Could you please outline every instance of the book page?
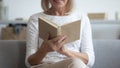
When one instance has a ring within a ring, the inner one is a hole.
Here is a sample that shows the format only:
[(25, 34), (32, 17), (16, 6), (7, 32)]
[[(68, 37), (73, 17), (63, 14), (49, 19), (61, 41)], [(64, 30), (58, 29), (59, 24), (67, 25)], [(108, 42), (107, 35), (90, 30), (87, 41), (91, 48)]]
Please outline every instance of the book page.
[(67, 24), (66, 24), (62, 26), (61, 27), (61, 31), (62, 35), (66, 35), (67, 37), (67, 39), (65, 43), (73, 42), (74, 41), (80, 39), (80, 27), (81, 29), (80, 25), (80, 23), (81, 25), (80, 20), (74, 22)]
[(42, 40), (46, 39), (46, 38), (49, 33), (49, 39), (51, 39), (57, 36), (57, 32), (58, 30), (57, 26), (55, 27), (50, 24), (49, 23), (51, 22), (47, 22), (41, 19), (39, 19), (39, 34), (40, 38), (44, 39)]

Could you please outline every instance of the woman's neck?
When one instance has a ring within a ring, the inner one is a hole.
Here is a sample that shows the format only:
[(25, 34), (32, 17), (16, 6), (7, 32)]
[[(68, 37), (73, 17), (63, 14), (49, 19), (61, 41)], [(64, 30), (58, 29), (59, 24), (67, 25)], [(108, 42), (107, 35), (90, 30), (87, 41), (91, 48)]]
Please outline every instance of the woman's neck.
[(50, 15), (63, 16), (67, 15), (66, 14), (66, 9), (64, 8), (60, 8), (54, 9), (56, 8), (50, 8), (49, 10), (44, 13), (46, 13)]

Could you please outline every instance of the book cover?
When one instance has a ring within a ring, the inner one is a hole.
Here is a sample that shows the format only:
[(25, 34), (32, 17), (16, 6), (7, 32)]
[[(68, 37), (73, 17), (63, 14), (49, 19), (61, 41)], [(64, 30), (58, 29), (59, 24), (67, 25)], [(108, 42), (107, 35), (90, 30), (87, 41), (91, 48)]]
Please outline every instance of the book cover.
[(39, 23), (39, 37), (43, 39), (43, 41), (46, 37), (48, 33), (49, 34), (49, 38), (51, 39), (54, 38), (59, 35), (66, 35), (67, 36), (67, 40), (66, 38), (65, 43), (69, 43), (77, 40), (80, 39), (80, 30), (81, 26), (79, 25), (81, 25), (81, 21), (79, 20), (73, 21), (66, 24), (64, 24), (60, 26), (59, 26), (53, 22), (46, 19), (42, 17), (39, 17), (39, 21), (38, 19)]

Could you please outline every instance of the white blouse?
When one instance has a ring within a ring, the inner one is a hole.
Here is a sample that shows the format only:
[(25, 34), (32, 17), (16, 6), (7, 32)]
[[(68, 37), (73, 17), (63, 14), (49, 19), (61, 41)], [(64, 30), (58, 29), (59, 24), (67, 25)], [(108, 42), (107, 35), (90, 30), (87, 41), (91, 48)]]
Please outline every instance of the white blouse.
[[(92, 40), (91, 27), (90, 22), (87, 16), (86, 15), (82, 15), (74, 13), (73, 15), (73, 13), (66, 16), (56, 16), (48, 15), (42, 12), (40, 13), (38, 13), (31, 16), (28, 23), (27, 32), (27, 43), (26, 47), (27, 45), (26, 54), (26, 64), (29, 68), (30, 65), (27, 60), (30, 55), (34, 54), (41, 45), (41, 43), (44, 41), (38, 36), (39, 34), (38, 30), (39, 32), (38, 19), (39, 17), (43, 17), (47, 19), (52, 21), (58, 25), (62, 25), (69, 22), (74, 21), (81, 19), (80, 39), (76, 41), (69, 43), (65, 44), (65, 48), (66, 48), (73, 51), (78, 52), (83, 52), (87, 53), (89, 58), (87, 66), (88, 65), (90, 67), (94, 64), (94, 60), (95, 58), (94, 53)], [(56, 62), (66, 59), (66, 56), (59, 53), (55, 51), (54, 52), (50, 52), (46, 55), (42, 61), (43, 62)]]

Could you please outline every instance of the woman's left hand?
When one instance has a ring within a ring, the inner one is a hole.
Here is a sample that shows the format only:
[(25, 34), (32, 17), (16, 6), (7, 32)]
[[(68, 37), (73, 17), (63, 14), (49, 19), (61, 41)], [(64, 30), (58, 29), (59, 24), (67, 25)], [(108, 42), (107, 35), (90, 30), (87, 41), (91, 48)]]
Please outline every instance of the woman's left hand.
[(66, 55), (68, 50), (63, 46), (58, 50), (56, 51), (59, 52), (61, 54)]

